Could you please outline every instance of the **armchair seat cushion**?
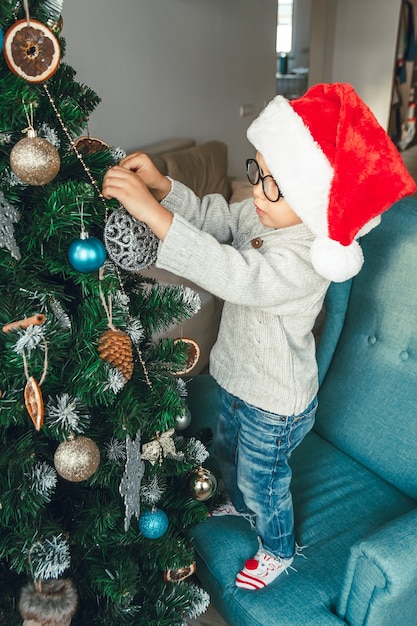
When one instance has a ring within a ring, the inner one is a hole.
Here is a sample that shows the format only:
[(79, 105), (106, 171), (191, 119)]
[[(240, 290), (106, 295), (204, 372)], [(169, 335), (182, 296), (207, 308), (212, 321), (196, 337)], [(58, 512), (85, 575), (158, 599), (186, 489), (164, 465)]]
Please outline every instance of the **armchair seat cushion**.
[(296, 557), (293, 564), (297, 571), (290, 570), (288, 575), (283, 574), (274, 584), (260, 591), (248, 591), (236, 588), (234, 581), (245, 560), (257, 551), (257, 539), (246, 520), (238, 517), (218, 517), (209, 519), (192, 530), (198, 555), (197, 574), (212, 598), (212, 602), (228, 623), (243, 626), (267, 626), (309, 624), (318, 626), (346, 623), (335, 614), (351, 546), (392, 520), (414, 509), (416, 502), (339, 450), (316, 433), (312, 431), (292, 456), (293, 492), (296, 523), (296, 538), (299, 545), (305, 546), (303, 553), (306, 558)]

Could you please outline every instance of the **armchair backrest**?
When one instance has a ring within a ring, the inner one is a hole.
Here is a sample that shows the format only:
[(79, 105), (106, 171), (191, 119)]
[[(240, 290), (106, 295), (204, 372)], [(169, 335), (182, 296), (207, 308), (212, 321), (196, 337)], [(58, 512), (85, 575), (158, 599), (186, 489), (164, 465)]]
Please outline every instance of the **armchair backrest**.
[(319, 434), (408, 495), (417, 499), (417, 200), (410, 198), (398, 202), (382, 216), (382, 224), (361, 240), (365, 262), (359, 274), (351, 282), (330, 286), (326, 308), (327, 319), (323, 329), (318, 355), (322, 381), (315, 429)]

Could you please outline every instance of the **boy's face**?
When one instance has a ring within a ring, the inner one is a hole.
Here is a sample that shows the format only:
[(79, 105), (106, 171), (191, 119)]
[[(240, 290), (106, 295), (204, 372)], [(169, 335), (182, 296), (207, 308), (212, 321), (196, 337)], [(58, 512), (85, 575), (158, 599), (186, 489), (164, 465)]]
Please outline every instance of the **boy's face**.
[[(302, 221), (282, 196), (277, 202), (273, 202), (267, 199), (264, 193), (261, 179), (257, 184), (253, 186), (253, 193), (256, 210), (260, 221), (264, 226), (275, 229), (283, 228), (302, 223)], [(260, 152), (257, 152), (256, 159), (260, 168), (262, 176), (272, 175), (266, 164)]]

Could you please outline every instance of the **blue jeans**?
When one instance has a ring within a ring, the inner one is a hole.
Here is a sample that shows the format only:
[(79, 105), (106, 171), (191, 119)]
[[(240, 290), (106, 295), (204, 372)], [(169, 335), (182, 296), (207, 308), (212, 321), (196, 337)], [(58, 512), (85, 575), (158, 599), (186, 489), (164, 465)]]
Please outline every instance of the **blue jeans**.
[(216, 454), (226, 489), (236, 509), (252, 521), (265, 551), (277, 557), (290, 558), (295, 554), (296, 548), (295, 543), (293, 506), (290, 485), (292, 473), (289, 463), (291, 453), (313, 427), (317, 405), (317, 397), (301, 415), (286, 416), (267, 412), (250, 405), (219, 387), (219, 412), (216, 430)]

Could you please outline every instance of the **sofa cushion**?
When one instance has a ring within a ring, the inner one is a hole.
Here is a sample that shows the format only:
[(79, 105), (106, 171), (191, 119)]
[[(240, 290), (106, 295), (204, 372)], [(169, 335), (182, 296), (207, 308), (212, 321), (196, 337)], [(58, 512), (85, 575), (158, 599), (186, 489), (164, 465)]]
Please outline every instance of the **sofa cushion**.
[(230, 204), (240, 202), (245, 200), (253, 196), (253, 187), (247, 179), (233, 179), (231, 183), (231, 196), (229, 200)]
[(245, 560), (257, 551), (257, 537), (243, 518), (225, 517), (212, 518), (192, 529), (197, 555), (197, 575), (210, 595), (213, 604), (230, 626), (275, 626), (279, 624), (294, 625), (299, 624), (321, 626), (345, 623), (336, 614), (337, 601), (351, 545), (392, 519), (415, 508), (416, 503), (312, 431), (295, 452), (292, 459), (293, 473), (293, 492), (296, 523), (296, 538), (299, 545), (305, 546), (303, 553), (306, 558), (296, 557), (293, 564), (297, 571), (289, 570), (289, 575), (283, 575), (271, 586), (255, 592), (238, 589), (233, 581)]
[(163, 155), (167, 169), (167, 174), (174, 179), (184, 183), (194, 191), (197, 195), (201, 197), (206, 194), (213, 193), (220, 193), (228, 199), (230, 195), (230, 183), (227, 175), (228, 161), (227, 146), (223, 142), (217, 141), (210, 141), (182, 150), (177, 150), (171, 153), (167, 153)]
[(193, 139), (185, 137), (185, 138), (179, 137), (181, 138), (174, 138), (163, 140), (142, 146), (139, 150), (149, 155), (155, 165), (162, 174), (166, 175), (168, 174), (167, 165), (163, 157), (164, 153), (168, 152), (170, 153), (178, 150), (182, 150), (194, 146), (195, 142)]

